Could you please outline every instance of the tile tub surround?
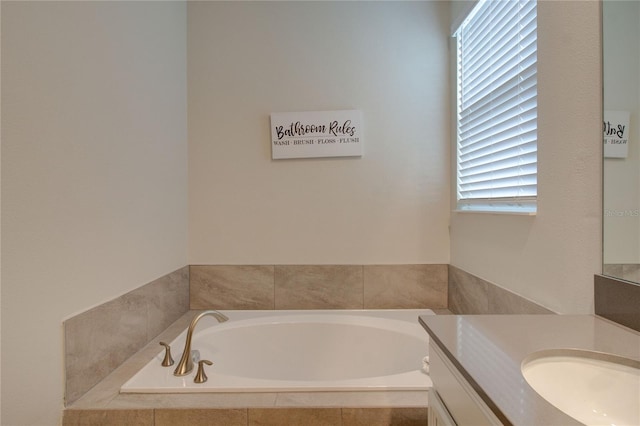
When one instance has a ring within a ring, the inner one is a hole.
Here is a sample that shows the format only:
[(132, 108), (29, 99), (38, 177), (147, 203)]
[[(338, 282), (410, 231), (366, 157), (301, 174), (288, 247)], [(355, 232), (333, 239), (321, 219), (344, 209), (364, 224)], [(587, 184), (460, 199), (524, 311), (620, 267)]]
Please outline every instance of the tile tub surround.
[(76, 316), (64, 322), (66, 388), (65, 403), (71, 404), (190, 308), (197, 309), (409, 309), (417, 308), (443, 309), (447, 307), (447, 265), (241, 265), (237, 266), (199, 265), (187, 266), (111, 301)]
[(363, 309), (363, 266), (347, 265), (279, 265), (274, 267), (274, 275), (275, 303), (276, 309)]
[(189, 310), (189, 267), (183, 267), (113, 300), (66, 320), (63, 325), (64, 332), (66, 389), (65, 390), (65, 404), (71, 404), (112, 372), (125, 361)]
[(600, 275), (594, 275), (594, 284), (595, 314), (640, 332), (640, 285), (638, 284), (611, 277)]
[(603, 264), (603, 275), (620, 279), (635, 282), (640, 282), (640, 264)]
[(232, 409), (218, 408), (180, 409), (113, 410), (67, 410), (63, 420), (63, 426), (109, 425), (118, 426), (124, 425), (133, 426), (174, 426), (178, 425), (201, 426), (281, 426), (286, 425), (325, 426), (384, 426), (391, 425), (414, 426), (427, 426), (427, 408), (339, 408), (248, 408)]
[[(196, 311), (189, 311), (170, 326), (74, 403), (68, 406), (64, 413), (63, 425), (84, 425), (88, 424), (113, 425), (131, 424), (150, 425), (183, 424), (196, 425), (215, 425), (214, 418), (227, 418), (229, 422), (224, 424), (260, 425), (281, 424), (338, 425), (426, 425), (427, 411), (427, 391), (328, 392), (243, 393), (173, 394), (119, 394), (120, 387), (154, 356), (160, 352), (159, 340), (171, 341), (188, 326)], [(289, 423), (279, 423), (284, 418), (288, 419)]]
[(531, 301), (480, 278), (454, 266), (449, 265), (449, 276), (448, 309), (455, 314), (552, 314), (553, 312)]
[(448, 264), (420, 264), (416, 265), (208, 265), (194, 265), (190, 267), (191, 284), (190, 289), (191, 309), (406, 309), (419, 308), (438, 309), (447, 307)]
[(274, 309), (274, 267), (258, 265), (254, 266), (249, 265), (231, 266), (204, 266), (190, 265), (190, 309)]
[(448, 265), (373, 265), (364, 267), (364, 308), (369, 309), (391, 309), (399, 307), (406, 309), (426, 308), (433, 309), (440, 309), (447, 308), (448, 288)]

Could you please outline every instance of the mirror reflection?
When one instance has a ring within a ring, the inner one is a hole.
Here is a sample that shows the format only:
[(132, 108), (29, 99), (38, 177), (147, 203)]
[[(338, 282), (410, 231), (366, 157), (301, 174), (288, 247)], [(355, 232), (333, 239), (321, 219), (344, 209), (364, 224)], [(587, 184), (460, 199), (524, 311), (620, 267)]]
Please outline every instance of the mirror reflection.
[(640, 76), (640, 1), (603, 1), (603, 57), (604, 109), (603, 132), (605, 144), (604, 148), (603, 239), (603, 274), (640, 283), (640, 140), (639, 136)]

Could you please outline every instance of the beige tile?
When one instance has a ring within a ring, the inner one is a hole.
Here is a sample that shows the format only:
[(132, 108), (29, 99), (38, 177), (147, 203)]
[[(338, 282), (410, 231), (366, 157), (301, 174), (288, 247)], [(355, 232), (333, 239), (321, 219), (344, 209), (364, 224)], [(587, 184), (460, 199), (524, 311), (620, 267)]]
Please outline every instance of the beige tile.
[(191, 265), (190, 270), (190, 287), (191, 309), (274, 309), (274, 267), (267, 265), (253, 266), (249, 265), (237, 266), (213, 265)]
[(127, 294), (117, 299), (97, 307), (64, 322), (65, 344), (66, 388), (66, 403), (70, 404), (113, 371), (123, 362), (146, 343), (147, 331), (146, 305), (144, 298), (138, 295)]
[(275, 309), (363, 309), (363, 266), (347, 265), (276, 265), (275, 270)]
[(192, 407), (191, 404), (184, 406), (178, 405), (178, 399), (173, 397), (180, 397), (181, 395), (168, 394), (164, 393), (150, 393), (146, 394), (142, 393), (138, 394), (134, 393), (120, 393), (106, 405), (108, 409), (136, 409), (140, 408), (151, 409), (155, 409), (160, 407), (167, 408), (183, 408)]
[(635, 282), (640, 282), (640, 264), (603, 264), (603, 275), (617, 278)]
[(341, 408), (273, 408), (269, 409), (263, 408), (248, 408), (248, 426), (337, 426), (341, 425)]
[(427, 426), (427, 414), (428, 410), (426, 406), (419, 408), (414, 407), (408, 408), (343, 408), (342, 413), (343, 426), (385, 426), (389, 425), (400, 426)]
[(376, 265), (364, 266), (364, 309), (405, 309), (428, 308), (447, 308), (448, 270), (445, 264), (429, 265), (424, 265)]
[(121, 426), (125, 425), (130, 426), (154, 426), (154, 421), (153, 410), (64, 410), (62, 426)]
[(636, 283), (640, 282), (640, 264), (622, 264), (622, 273), (621, 278), (628, 281), (636, 282)]
[(456, 314), (552, 314), (553, 312), (516, 294), (453, 266), (449, 266), (449, 310)]
[(109, 404), (113, 399), (117, 397), (117, 389), (119, 389), (120, 385), (114, 386), (102, 386), (106, 379), (105, 379), (86, 393), (72, 404), (67, 406), (68, 408), (77, 409), (101, 409), (110, 408)]
[(155, 426), (247, 426), (247, 409), (155, 409)]
[(487, 290), (488, 284), (487, 282), (454, 266), (449, 265), (449, 278), (448, 309), (455, 314), (489, 314), (489, 304)]
[(259, 407), (272, 407), (275, 405), (276, 393), (186, 393), (184, 394), (121, 394), (108, 404), (108, 408), (116, 408), (120, 409), (129, 408), (156, 408), (160, 407), (167, 408), (191, 408), (195, 409), (206, 408), (224, 408), (228, 409), (232, 408)]
[(76, 316), (64, 322), (66, 394), (65, 398), (68, 406), (112, 372), (121, 364), (145, 345), (152, 338), (164, 330), (186, 312), (188, 293), (188, 269), (185, 267), (145, 285), (122, 296)]
[(604, 264), (603, 267), (603, 275), (611, 276), (614, 277), (623, 278), (624, 265), (622, 264)]
[(489, 312), (492, 314), (553, 314), (553, 312), (516, 294), (492, 284), (489, 284), (487, 288), (487, 292)]
[(428, 400), (427, 391), (348, 391), (346, 392), (297, 392), (279, 393), (276, 402), (276, 406), (281, 407), (394, 407), (422, 407), (426, 405)]
[(148, 323), (147, 334), (147, 342), (159, 334), (186, 312), (189, 310), (189, 267), (186, 266), (159, 279), (141, 288), (140, 291), (145, 297), (147, 308), (147, 319)]

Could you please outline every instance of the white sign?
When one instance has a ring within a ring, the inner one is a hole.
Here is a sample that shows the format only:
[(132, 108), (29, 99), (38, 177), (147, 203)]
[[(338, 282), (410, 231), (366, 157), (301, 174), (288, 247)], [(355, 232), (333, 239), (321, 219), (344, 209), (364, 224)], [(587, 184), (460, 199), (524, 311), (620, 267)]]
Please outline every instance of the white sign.
[(628, 154), (628, 139), (629, 131), (630, 113), (626, 111), (605, 111), (604, 116), (603, 128), (604, 142), (604, 156), (610, 158), (626, 158)]
[(334, 111), (271, 113), (272, 159), (354, 156), (363, 156), (363, 146), (362, 115), (360, 110), (342, 110)]

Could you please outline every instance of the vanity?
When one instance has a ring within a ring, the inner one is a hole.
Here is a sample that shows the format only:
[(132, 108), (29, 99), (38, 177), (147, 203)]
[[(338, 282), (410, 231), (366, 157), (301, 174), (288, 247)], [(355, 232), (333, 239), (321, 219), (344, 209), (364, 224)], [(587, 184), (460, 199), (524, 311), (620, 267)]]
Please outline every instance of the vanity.
[[(576, 355), (608, 354), (627, 360), (637, 369), (640, 362), (640, 333), (600, 317), (588, 315), (443, 315), (418, 318), (430, 336), (430, 375), (434, 384), (429, 396), (430, 426), (472, 425), (580, 425), (584, 423), (567, 414), (541, 396), (524, 377), (522, 366), (548, 355), (572, 353)], [(620, 397), (632, 411), (633, 424), (640, 424), (640, 385)], [(560, 393), (569, 396), (574, 395), (584, 387), (567, 380)], [(612, 392), (605, 383), (602, 387), (603, 398)], [(592, 413), (595, 414), (605, 421), (606, 412)]]
[(601, 2), (603, 43), (603, 217), (602, 224), (603, 256), (602, 275), (595, 276), (594, 297), (594, 315), (461, 315), (420, 317), (419, 321), (429, 334), (429, 372), (433, 382), (429, 395), (429, 426), (474, 425), (524, 425), (561, 426), (591, 424), (640, 425), (640, 319), (640, 115), (640, 49), (639, 2)]

